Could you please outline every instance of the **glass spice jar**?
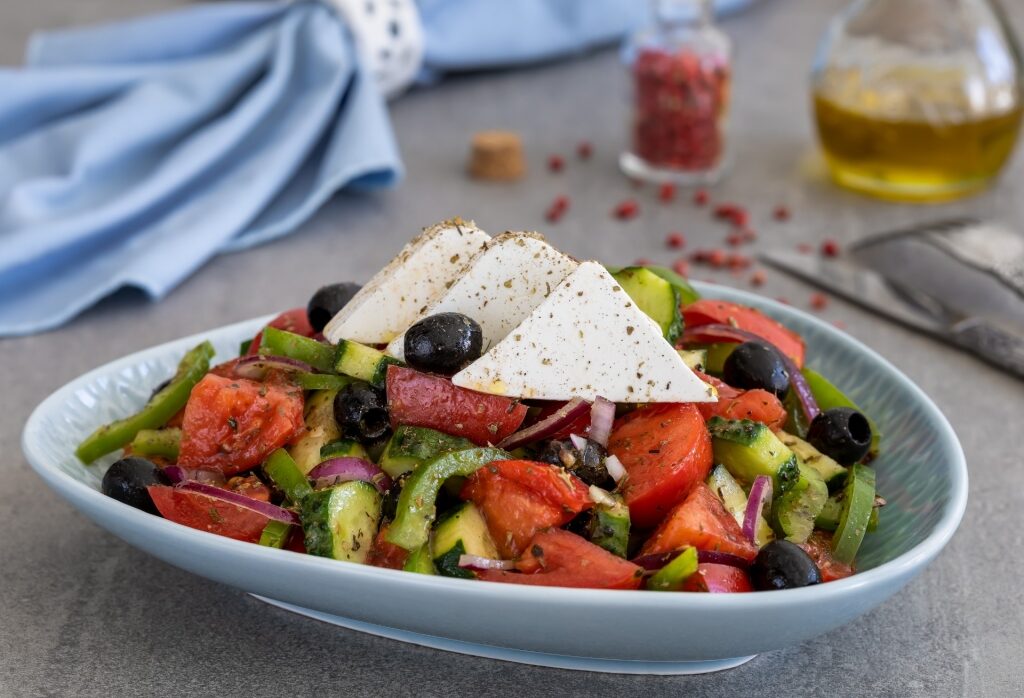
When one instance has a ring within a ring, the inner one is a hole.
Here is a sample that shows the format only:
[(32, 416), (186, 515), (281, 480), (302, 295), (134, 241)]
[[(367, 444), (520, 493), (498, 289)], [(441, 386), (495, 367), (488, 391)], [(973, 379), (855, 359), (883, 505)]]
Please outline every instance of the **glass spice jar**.
[(620, 156), (620, 167), (630, 177), (643, 180), (687, 184), (707, 184), (718, 180), (724, 172), (727, 162), (726, 126), (729, 102), (731, 44), (727, 36), (713, 24), (712, 0), (652, 0), (654, 23), (636, 34), (628, 41), (624, 51), (624, 59), (631, 72), (633, 91), (631, 149)]

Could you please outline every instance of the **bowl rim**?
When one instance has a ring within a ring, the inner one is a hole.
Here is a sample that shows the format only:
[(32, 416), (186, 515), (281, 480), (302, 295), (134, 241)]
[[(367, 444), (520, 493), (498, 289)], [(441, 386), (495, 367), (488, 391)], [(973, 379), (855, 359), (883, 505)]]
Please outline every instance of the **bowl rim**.
[(968, 496), (968, 474), (964, 453), (953, 428), (934, 402), (919, 387), (882, 356), (853, 337), (809, 313), (750, 292), (705, 282), (693, 282), (693, 287), (709, 297), (737, 301), (765, 309), (775, 318), (793, 316), (863, 353), (923, 407), (935, 429), (941, 451), (949, 453), (950, 495), (933, 529), (920, 543), (902, 554), (871, 569), (829, 583), (768, 593), (700, 594), (666, 595), (640, 590), (611, 590), (546, 587), (509, 584), (482, 584), (475, 580), (423, 575), (272, 549), (194, 529), (149, 514), (112, 499), (50, 464), (38, 448), (46, 435), (42, 424), (46, 416), (59, 411), (70, 396), (102, 375), (109, 375), (170, 351), (171, 347), (196, 344), (214, 333), (227, 335), (253, 332), (275, 316), (269, 315), (227, 325), (166, 342), (114, 360), (85, 373), (54, 391), (33, 410), (22, 432), (22, 449), (32, 469), (51, 487), (78, 509), (78, 501), (89, 502), (96, 507), (109, 509), (112, 516), (152, 534), (177, 540), (179, 544), (228, 555), (256, 557), (270, 566), (338, 574), (369, 583), (402, 583), (425, 591), (440, 589), (471, 596), (493, 597), (496, 593), (509, 602), (554, 601), (564, 606), (595, 608), (594, 604), (626, 602), (631, 608), (680, 611), (789, 607), (794, 604), (827, 603), (859, 590), (899, 585), (930, 562), (954, 535), (965, 513)]

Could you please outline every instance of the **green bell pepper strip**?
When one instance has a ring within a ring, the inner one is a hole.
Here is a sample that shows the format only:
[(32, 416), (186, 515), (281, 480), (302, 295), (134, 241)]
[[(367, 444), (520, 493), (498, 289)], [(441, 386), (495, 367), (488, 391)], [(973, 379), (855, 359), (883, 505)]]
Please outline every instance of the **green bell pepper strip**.
[[(864, 413), (852, 400), (823, 376), (812, 369), (805, 367), (802, 372), (819, 407), (823, 411), (837, 407), (849, 407)], [(802, 438), (806, 435), (808, 425), (800, 409), (799, 404), (791, 392), (786, 396), (785, 405), (790, 418), (786, 428), (796, 429), (798, 435)], [(878, 453), (880, 433), (874, 421), (865, 414), (872, 431), (872, 440), (869, 452), (873, 455)]]
[(687, 579), (698, 570), (698, 555), (696, 547), (688, 547), (681, 553), (647, 580), (646, 589), (654, 591), (677, 591), (681, 590)]
[(264, 327), (259, 352), (263, 354), (289, 357), (306, 363), (318, 370), (327, 373), (333, 373), (337, 351), (335, 347), (300, 335), (268, 326)]
[(297, 372), (292, 377), (295, 383), (305, 390), (339, 390), (354, 382), (352, 378), (345, 376), (323, 373), (317, 373)]
[(133, 454), (144, 456), (156, 456), (176, 460), (179, 454), (182, 432), (177, 427), (157, 430), (144, 429), (139, 431), (131, 443), (131, 450)]
[(495, 448), (475, 448), (466, 450), (446, 453), (422, 464), (411, 473), (402, 489), (396, 507), (396, 517), (388, 529), (386, 536), (387, 541), (409, 551), (414, 551), (424, 545), (429, 537), (430, 527), (436, 516), (436, 500), (440, 487), (449, 477), (470, 475), (480, 468), (494, 461), (509, 459), (507, 451)]
[(855, 463), (851, 468), (844, 490), (842, 511), (832, 541), (833, 556), (842, 563), (850, 564), (854, 561), (870, 522), (871, 515), (875, 499), (875, 473), (870, 467)]
[(437, 574), (433, 560), (429, 542), (428, 542), (409, 555), (403, 567), (403, 570), (422, 574), (433, 575)]
[(210, 360), (216, 352), (210, 342), (204, 342), (185, 354), (174, 376), (167, 386), (152, 396), (142, 410), (130, 417), (102, 426), (85, 439), (77, 448), (76, 455), (82, 462), (88, 464), (105, 455), (123, 447), (134, 439), (138, 432), (144, 429), (157, 429), (163, 426), (184, 407), (193, 388), (208, 372)]
[(263, 467), (265, 473), (293, 504), (298, 504), (313, 491), (308, 479), (298, 467), (291, 455), (285, 449), (278, 449), (269, 456)]
[(292, 524), (281, 521), (274, 520), (267, 523), (260, 537), (259, 544), (263, 546), (281, 549), (285, 546), (292, 529)]

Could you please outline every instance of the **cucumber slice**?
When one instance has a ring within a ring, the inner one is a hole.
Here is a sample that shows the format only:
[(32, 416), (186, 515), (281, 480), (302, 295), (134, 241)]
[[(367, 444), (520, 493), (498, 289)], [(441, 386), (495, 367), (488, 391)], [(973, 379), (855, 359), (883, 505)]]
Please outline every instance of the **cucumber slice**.
[(343, 438), (328, 443), (322, 446), (319, 454), (320, 462), (333, 458), (348, 457), (355, 457), (369, 460), (369, 456), (367, 451), (362, 444), (353, 439)]
[(707, 362), (707, 351), (703, 349), (678, 349), (677, 351), (684, 362), (691, 370), (703, 372)]
[(833, 539), (833, 556), (839, 561), (849, 564), (853, 562), (860, 547), (869, 524), (875, 498), (875, 473), (870, 467), (855, 463), (851, 468), (843, 494), (843, 507)]
[(773, 505), (773, 515), (779, 535), (794, 543), (800, 544), (805, 543), (813, 531), (816, 519), (823, 509), (828, 499), (828, 491), (825, 483), (817, 472), (805, 466), (800, 469), (800, 477), (795, 485), (777, 499)]
[(402, 474), (413, 470), (422, 463), (445, 453), (473, 448), (474, 444), (465, 438), (449, 435), (429, 428), (406, 426), (398, 426), (381, 455), (379, 465), (391, 477), (396, 478)]
[(647, 580), (646, 589), (654, 591), (680, 591), (687, 579), (698, 570), (698, 556), (696, 547), (688, 547), (671, 561)]
[(628, 267), (613, 273), (613, 276), (642, 311), (658, 323), (667, 341), (674, 343), (682, 331), (681, 297), (678, 289), (646, 267)]
[(715, 462), (723, 464), (730, 474), (743, 484), (749, 486), (758, 475), (766, 475), (773, 478), (774, 491), (779, 494), (790, 488), (800, 477), (795, 455), (765, 424), (749, 420), (727, 420), (714, 416), (707, 424), (711, 434)]
[(403, 570), (422, 574), (433, 575), (437, 574), (432, 558), (431, 547), (429, 541), (409, 555), (403, 567)]
[[(726, 509), (742, 528), (744, 521), (748, 498), (743, 489), (724, 466), (718, 464), (708, 476), (707, 484), (720, 500)], [(763, 515), (758, 518), (754, 544), (760, 547), (775, 539), (774, 532)]]
[(715, 375), (721, 375), (724, 371), (724, 364), (727, 358), (738, 345), (737, 343), (715, 343), (707, 345), (707, 350), (708, 354), (706, 364), (706, 372)]
[(339, 373), (368, 382), (379, 387), (385, 384), (387, 369), (389, 365), (402, 365), (402, 362), (371, 347), (347, 340), (341, 340), (337, 346), (337, 358), (333, 368)]
[(312, 393), (307, 399), (304, 414), (306, 432), (299, 440), (287, 448), (290, 454), (303, 474), (307, 473), (322, 461), (321, 450), (323, 446), (342, 437), (334, 417), (333, 406), (336, 390), (324, 390)]
[(629, 511), (621, 495), (607, 492), (599, 488), (591, 486), (592, 498), (595, 503), (593, 508), (586, 514), (582, 531), (591, 542), (620, 557), (626, 558), (629, 541), (630, 523)]
[(441, 575), (465, 578), (474, 578), (475, 574), (469, 570), (459, 567), (458, 562), (461, 555), (467, 554), (496, 559), (500, 556), (481, 513), (472, 502), (465, 502), (437, 524), (434, 533), (434, 554), (433, 563)]
[(316, 491), (304, 498), (301, 504), (301, 515), (307, 552), (314, 555), (362, 563), (366, 560), (378, 528), (381, 511), (381, 496), (374, 486), (362, 481), (350, 481), (327, 489)]
[(815, 471), (822, 479), (828, 487), (830, 491), (834, 491), (842, 486), (846, 479), (848, 473), (847, 469), (831, 458), (823, 454), (806, 441), (794, 435), (781, 431), (776, 434), (782, 442), (793, 451), (800, 465), (805, 466)]

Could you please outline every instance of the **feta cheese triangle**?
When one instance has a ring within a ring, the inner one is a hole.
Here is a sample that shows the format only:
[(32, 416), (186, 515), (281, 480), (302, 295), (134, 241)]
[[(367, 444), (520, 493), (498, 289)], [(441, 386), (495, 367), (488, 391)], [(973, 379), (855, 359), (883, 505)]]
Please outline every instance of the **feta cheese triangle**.
[(452, 379), (455, 385), (481, 392), (512, 397), (554, 400), (567, 400), (577, 397), (591, 400), (599, 396), (622, 403), (671, 402), (715, 402), (717, 393), (687, 367), (677, 352), (664, 338), (658, 324), (642, 312), (601, 264), (589, 261), (582, 263), (510, 334)]
[(385, 344), (406, 329), (458, 276), (467, 263), (492, 238), (470, 222), (454, 219), (428, 228), (407, 244), (393, 260), (373, 277), (325, 327), (324, 335), (332, 344), (344, 339), (366, 344)]
[[(446, 312), (461, 313), (476, 321), (482, 328), (484, 350), (501, 340), (547, 297), (578, 265), (576, 261), (552, 247), (538, 233), (508, 232), (494, 238), (468, 265), (457, 280), (420, 317)], [(388, 344), (387, 353), (404, 360), (404, 333)]]

